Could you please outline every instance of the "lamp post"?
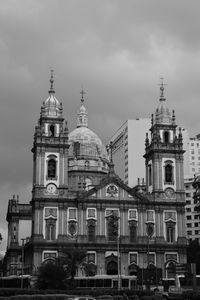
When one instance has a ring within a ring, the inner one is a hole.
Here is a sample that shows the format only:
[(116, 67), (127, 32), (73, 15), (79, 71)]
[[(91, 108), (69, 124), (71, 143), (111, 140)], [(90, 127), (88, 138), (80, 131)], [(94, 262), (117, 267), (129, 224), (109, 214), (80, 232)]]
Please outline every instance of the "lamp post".
[[(120, 233), (118, 228), (117, 244), (117, 248), (118, 260), (118, 291), (120, 291), (121, 287), (121, 280), (120, 275), (121, 271), (120, 264), (121, 263), (120, 258)], [(118, 219), (119, 221), (119, 218)]]
[(23, 282), (24, 268), (24, 244), (25, 238), (20, 239), (22, 240), (22, 262), (21, 277), (21, 287), (23, 290)]
[[(150, 252), (149, 254), (149, 243), (154, 231), (154, 223), (152, 222), (147, 222), (146, 225), (147, 241), (147, 269), (149, 269), (149, 262), (150, 264), (149, 256)], [(147, 289), (151, 288), (150, 287), (149, 285), (151, 284), (147, 284)], [(149, 273), (147, 274), (150, 275), (149, 272), (150, 271), (146, 271)], [(148, 276), (148, 280), (149, 280), (149, 276)]]

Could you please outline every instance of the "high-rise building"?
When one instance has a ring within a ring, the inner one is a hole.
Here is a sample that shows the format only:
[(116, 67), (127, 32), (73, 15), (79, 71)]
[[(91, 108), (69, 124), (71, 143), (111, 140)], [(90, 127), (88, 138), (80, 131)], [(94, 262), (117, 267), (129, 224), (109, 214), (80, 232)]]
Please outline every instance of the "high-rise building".
[(113, 145), (113, 160), (115, 164), (115, 169), (117, 174), (123, 179), (125, 183), (132, 187), (138, 184), (138, 178), (140, 179), (145, 178), (145, 160), (143, 156), (145, 152), (145, 138), (148, 131), (151, 125), (151, 121), (148, 117), (143, 119), (135, 119), (127, 120), (115, 133), (110, 140)]
[(194, 175), (200, 173), (200, 133), (193, 138), (189, 138), (187, 147), (188, 157), (188, 165), (189, 171), (188, 175)]
[(185, 187), (186, 203), (185, 209), (186, 215), (186, 234), (187, 238), (189, 241), (197, 239), (200, 240), (200, 234), (199, 217), (197, 212), (195, 209), (195, 205), (196, 205), (195, 201), (193, 197), (194, 193), (194, 189), (193, 184), (195, 177), (196, 176), (200, 173), (200, 134), (199, 134), (192, 138), (187, 137), (186, 142), (187, 140), (186, 147), (185, 162), (184, 162), (186, 173), (185, 171), (184, 180)]
[(185, 176), (184, 180), (185, 188), (186, 205), (185, 207), (186, 227), (186, 231), (187, 239), (190, 241), (197, 239), (200, 240), (200, 229), (199, 218), (199, 214), (195, 209), (195, 204), (196, 206), (195, 200), (193, 197), (194, 193), (194, 189), (193, 185), (194, 181), (194, 176)]
[[(77, 126), (70, 134), (63, 116), (62, 103), (55, 97), (53, 73), (50, 80), (51, 85), (48, 98), (43, 103), (33, 139), (33, 182), (32, 199), (29, 204), (20, 203), (19, 199), (14, 198), (9, 200), (7, 215), (8, 229), (8, 244), (4, 263), (6, 267), (6, 275), (20, 275), (23, 267), (24, 274), (32, 274), (40, 265), (50, 261), (55, 261), (64, 249), (72, 250), (75, 246), (87, 250), (87, 261), (91, 266), (93, 280), (104, 274), (114, 288), (121, 281), (122, 287), (131, 287), (137, 277), (143, 274), (143, 270), (153, 269), (153, 274), (157, 274), (161, 277), (175, 277), (175, 263), (186, 264), (185, 213), (185, 199), (183, 175), (183, 144), (181, 130), (177, 135), (176, 131), (175, 114), (170, 112), (165, 103), (163, 84), (161, 87), (161, 94), (156, 112), (152, 117), (150, 132), (150, 137), (146, 136), (144, 162), (146, 173), (147, 190), (136, 190), (125, 184), (115, 172), (111, 150), (110, 161), (107, 152), (99, 137), (88, 127), (88, 113), (84, 103), (83, 92), (77, 118)], [(30, 234), (21, 247), (20, 242), (21, 221), (28, 221), (31, 225)], [(88, 279), (87, 270), (79, 266), (76, 276)], [(20, 259), (23, 249), (23, 260)]]

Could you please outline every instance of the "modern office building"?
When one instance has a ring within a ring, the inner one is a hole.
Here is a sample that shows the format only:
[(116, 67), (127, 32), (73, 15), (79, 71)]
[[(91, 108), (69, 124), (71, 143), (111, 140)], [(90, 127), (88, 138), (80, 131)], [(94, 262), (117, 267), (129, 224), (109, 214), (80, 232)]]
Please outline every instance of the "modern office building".
[[(88, 114), (82, 94), (81, 103), (77, 118), (77, 126), (72, 132), (68, 133), (67, 123), (64, 121), (62, 103), (55, 96), (53, 74), (50, 80), (51, 85), (48, 98), (44, 101), (41, 108), (40, 117), (35, 128), (32, 151), (33, 155), (33, 182), (32, 199), (29, 204), (20, 203), (19, 199), (14, 198), (9, 200), (7, 215), (8, 229), (8, 244), (4, 262), (6, 266), (6, 275), (21, 274), (22, 270), (26, 274), (32, 274), (40, 265), (50, 261), (54, 261), (62, 253), (63, 249), (72, 249), (75, 245), (87, 251), (87, 262), (92, 265), (93, 277), (103, 275), (112, 280), (112, 287), (116, 286), (116, 276), (125, 279), (121, 284), (130, 287), (135, 276), (139, 276), (140, 271), (151, 267), (162, 277), (170, 277), (175, 276), (175, 267), (177, 263), (186, 264), (185, 209), (185, 199), (183, 169), (183, 144), (181, 131), (176, 132), (175, 114), (168, 109), (164, 95), (164, 88), (161, 84), (161, 93), (158, 106), (151, 120), (150, 135), (144, 138), (145, 150), (144, 158), (146, 190), (136, 190), (125, 184), (115, 172), (111, 154), (109, 159), (106, 149), (99, 138), (88, 126)], [(20, 240), (21, 221), (28, 221), (31, 225), (31, 232), (21, 247)], [(75, 275), (88, 277), (86, 270), (80, 267)]]
[(132, 187), (138, 184), (138, 177), (141, 183), (145, 178), (145, 160), (143, 156), (145, 152), (145, 143), (146, 133), (148, 132), (151, 125), (151, 119), (147, 118), (142, 119), (135, 119), (127, 120), (115, 133), (110, 140), (113, 145), (113, 159), (115, 166), (116, 173), (123, 179), (125, 183)]
[(193, 186), (194, 180), (194, 176), (185, 176), (184, 180), (185, 190), (186, 204), (185, 208), (186, 226), (186, 231), (187, 239), (190, 241), (197, 239), (200, 241), (200, 231), (199, 216), (199, 212), (196, 211), (195, 208), (196, 205), (195, 200), (193, 197), (195, 191)]
[(200, 233), (199, 214), (195, 209), (196, 204), (194, 198), (193, 198), (195, 190), (194, 191), (193, 183), (195, 179), (200, 173), (200, 134), (199, 134), (192, 138), (188, 137), (186, 147), (186, 161), (184, 162), (185, 168), (187, 171), (184, 176), (185, 191), (186, 199), (186, 204), (185, 208), (186, 216), (186, 232), (187, 238), (189, 241), (197, 239), (200, 241)]
[(200, 173), (200, 134), (199, 134), (192, 138), (189, 138), (188, 143), (188, 148), (187, 146), (188, 154), (188, 161), (189, 171), (188, 175), (194, 175)]

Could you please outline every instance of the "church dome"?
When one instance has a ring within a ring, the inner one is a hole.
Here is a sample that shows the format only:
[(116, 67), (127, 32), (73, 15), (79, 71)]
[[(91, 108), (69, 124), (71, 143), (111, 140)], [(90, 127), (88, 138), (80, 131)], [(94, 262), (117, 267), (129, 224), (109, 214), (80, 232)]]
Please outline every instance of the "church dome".
[(69, 155), (73, 155), (78, 156), (92, 158), (98, 158), (107, 159), (107, 152), (105, 146), (103, 145), (101, 140), (93, 131), (86, 127), (78, 127), (69, 134), (69, 142), (70, 146), (69, 151)]
[(82, 91), (81, 105), (77, 114), (77, 128), (72, 131), (69, 135), (68, 140), (70, 145), (68, 155), (69, 153), (69, 170), (96, 171), (107, 172), (109, 168), (108, 155), (106, 149), (101, 140), (93, 131), (88, 128), (88, 114), (87, 110), (84, 105), (84, 100), (83, 98), (84, 92)]
[(169, 110), (169, 109), (166, 104), (166, 99), (164, 97), (164, 87), (162, 82), (160, 89), (161, 92), (160, 101), (155, 113), (155, 123), (160, 124), (168, 124), (172, 122), (172, 116)]

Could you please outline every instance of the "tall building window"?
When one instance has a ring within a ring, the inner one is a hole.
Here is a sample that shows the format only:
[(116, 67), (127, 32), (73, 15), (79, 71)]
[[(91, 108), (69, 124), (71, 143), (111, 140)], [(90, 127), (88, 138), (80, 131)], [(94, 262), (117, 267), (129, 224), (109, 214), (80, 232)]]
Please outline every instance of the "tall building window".
[(50, 218), (46, 220), (46, 240), (51, 241), (55, 240), (56, 238), (56, 220), (52, 218)]
[(72, 237), (76, 235), (77, 233), (77, 209), (75, 208), (68, 208), (68, 235), (69, 233)]
[(57, 216), (57, 208), (53, 208), (50, 207), (46, 208), (45, 209), (45, 239), (49, 241), (52, 241), (56, 239), (56, 234)]
[(129, 221), (130, 233), (130, 241), (131, 243), (135, 243), (137, 240), (137, 222), (133, 221)]
[(95, 220), (88, 220), (88, 241), (90, 242), (94, 242), (95, 240), (95, 232), (96, 224)]
[(166, 241), (169, 243), (171, 243), (175, 242), (176, 238), (176, 212), (174, 211), (165, 211), (164, 216), (166, 237)]
[(119, 212), (116, 208), (115, 210), (106, 210), (106, 217), (107, 237), (109, 241), (117, 241), (118, 235), (119, 237)]
[(168, 163), (165, 167), (165, 182), (168, 183), (172, 183), (173, 181), (173, 169), (172, 165)]
[(164, 142), (164, 143), (168, 143), (169, 141), (169, 132), (167, 131), (165, 131), (163, 136)]
[(167, 222), (166, 223), (166, 234), (167, 242), (172, 243), (175, 241), (175, 223), (171, 221)]
[(49, 159), (48, 164), (48, 178), (55, 178), (56, 176), (56, 163), (55, 159), (51, 159), (53, 158)]
[(55, 135), (55, 126), (54, 125), (50, 125), (49, 128), (49, 130), (50, 136), (54, 137)]

